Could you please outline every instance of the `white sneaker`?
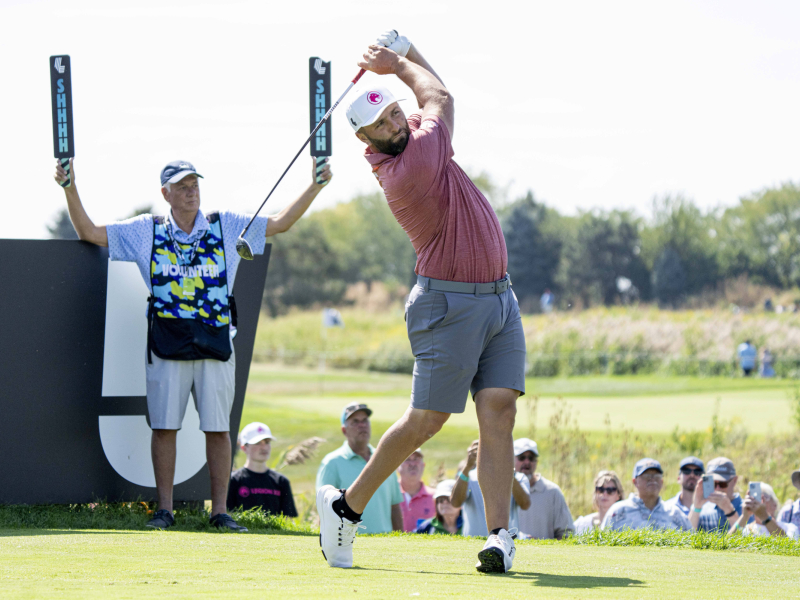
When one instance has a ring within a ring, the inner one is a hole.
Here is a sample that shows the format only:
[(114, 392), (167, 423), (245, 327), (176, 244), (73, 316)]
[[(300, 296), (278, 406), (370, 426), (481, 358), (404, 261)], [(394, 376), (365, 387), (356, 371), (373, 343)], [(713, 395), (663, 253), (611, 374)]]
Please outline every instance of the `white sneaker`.
[(481, 572), (488, 573), (505, 573), (511, 571), (515, 550), (515, 546), (513, 537), (516, 533), (516, 528), (510, 532), (502, 528), (499, 533), (490, 535), (483, 549), (478, 555), (479, 561), (476, 565), (476, 569)]
[(331, 567), (348, 568), (353, 566), (352, 549), (355, 535), (358, 528), (367, 528), (358, 522), (352, 522), (337, 515), (331, 504), (341, 496), (341, 491), (330, 485), (326, 485), (317, 490), (316, 503), (317, 509), (320, 519), (320, 544), (323, 555)]

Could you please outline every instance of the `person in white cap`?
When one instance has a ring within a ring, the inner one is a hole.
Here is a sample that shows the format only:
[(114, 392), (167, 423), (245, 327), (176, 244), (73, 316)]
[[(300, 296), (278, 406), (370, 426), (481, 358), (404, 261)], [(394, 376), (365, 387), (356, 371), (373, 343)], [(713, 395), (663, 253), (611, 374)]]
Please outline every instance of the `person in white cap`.
[[(800, 528), (800, 499), (793, 501), (789, 500), (779, 513), (778, 520), (784, 523), (788, 523)], [(794, 487), (800, 490), (800, 470), (796, 470), (792, 473), (791, 480)]]
[(383, 436), (372, 459), (356, 481), (344, 491), (329, 487), (319, 489), (316, 504), (320, 515), (322, 552), (331, 567), (351, 567), (353, 542), (361, 514), (380, 485), (417, 448), (437, 433), (452, 413), (463, 413), (471, 392), (481, 433), (477, 463), (489, 535), (475, 567), (482, 572), (509, 572), (516, 549), (508, 529), (513, 470), (513, 435), (517, 399), (525, 390), (525, 339), (516, 297), (511, 290), (506, 246), (499, 220), (485, 197), (453, 159), (454, 99), (438, 75), (410, 41), (393, 30), (382, 34), (376, 44), (370, 46), (358, 66), (379, 75), (394, 75), (412, 90), (420, 110), (407, 118), (388, 87), (365, 79), (346, 111), (348, 122), (365, 147), (365, 157), (385, 194), (390, 210), (409, 238), (417, 255), (417, 281), (406, 305), (407, 330), (415, 362), (410, 408)]
[(458, 535), (462, 535), (463, 531), (463, 519), (461, 513), (461, 509), (453, 506), (450, 501), (450, 495), (456, 483), (455, 479), (450, 479), (441, 481), (437, 486), (433, 494), (435, 505), (435, 517), (422, 521), (416, 529), (415, 533), (426, 534), (432, 534), (436, 533)]
[(227, 507), (231, 509), (238, 508), (245, 509), (260, 508), (267, 513), (292, 517), (298, 516), (289, 480), (282, 474), (268, 468), (267, 463), (271, 454), (271, 445), (274, 440), (270, 429), (265, 423), (253, 422), (244, 427), (239, 435), (240, 448), (248, 456), (242, 468), (232, 473), (228, 490)]
[(514, 441), (515, 471), (524, 474), (530, 485), (530, 499), (529, 506), (519, 512), (519, 531), (526, 536), (538, 539), (561, 539), (574, 531), (573, 519), (563, 494), (558, 485), (536, 472), (539, 456), (537, 443), (529, 438), (521, 438)]
[[(233, 337), (237, 323), (233, 290), (240, 258), (236, 250), (236, 240), (252, 216), (232, 211), (201, 212), (200, 175), (190, 161), (172, 161), (160, 171), (161, 195), (169, 208), (167, 216), (147, 214), (107, 225), (96, 226), (85, 211), (78, 193), (76, 172), (70, 158), (71, 185), (64, 189), (70, 218), (80, 239), (109, 249), (109, 260), (135, 262), (150, 292), (147, 309), (148, 328), (146, 362), (148, 424), (152, 429), (151, 452), (159, 508), (145, 526), (162, 530), (174, 525), (173, 498), (177, 434), (181, 429), (190, 393), (194, 398), (205, 437), (211, 501), (210, 524), (235, 533), (247, 531), (227, 514), (226, 500), (232, 460), (230, 417), (235, 391), (235, 355)], [(277, 215), (256, 217), (246, 236), (255, 254), (263, 254), (267, 238), (288, 230), (304, 213), (332, 176), (327, 164), (321, 175), (322, 184), (316, 183), (316, 165), (313, 159), (312, 181), (301, 194)], [(54, 179), (61, 185), (68, 175), (58, 162)]]
[(775, 518), (779, 505), (779, 501), (773, 489), (769, 484), (761, 482), (761, 501), (751, 496), (749, 492), (744, 501), (742, 514), (737, 521), (730, 529), (731, 533), (740, 532), (744, 535), (783, 537), (788, 537), (794, 539), (800, 539), (800, 530), (793, 524), (781, 521)]

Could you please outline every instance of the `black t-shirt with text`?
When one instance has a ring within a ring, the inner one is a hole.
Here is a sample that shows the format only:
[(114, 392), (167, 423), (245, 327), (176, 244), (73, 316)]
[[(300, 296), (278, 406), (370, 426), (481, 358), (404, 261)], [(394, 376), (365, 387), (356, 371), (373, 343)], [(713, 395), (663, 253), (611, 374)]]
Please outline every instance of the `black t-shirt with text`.
[(260, 506), (265, 512), (293, 517), (298, 516), (295, 506), (289, 480), (281, 474), (269, 469), (264, 473), (256, 473), (244, 467), (232, 473), (228, 491), (227, 506), (230, 510), (237, 508), (249, 509)]

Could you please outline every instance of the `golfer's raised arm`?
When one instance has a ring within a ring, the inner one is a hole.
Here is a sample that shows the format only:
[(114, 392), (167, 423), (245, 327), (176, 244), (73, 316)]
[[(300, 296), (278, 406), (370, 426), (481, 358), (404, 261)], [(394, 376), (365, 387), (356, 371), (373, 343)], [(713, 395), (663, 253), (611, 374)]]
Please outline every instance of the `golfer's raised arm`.
[[(454, 100), (439, 78), (424, 67), (414, 62), (407, 57), (403, 58), (390, 49), (374, 44), (369, 47), (362, 60), (358, 63), (360, 67), (378, 74), (394, 74), (411, 88), (424, 115), (436, 115), (445, 123), (452, 139), (454, 131)], [(414, 51), (414, 58), (425, 61), (418, 52)], [(413, 47), (408, 50), (411, 53)]]
[[(105, 226), (96, 226), (90, 218), (82, 205), (76, 186), (76, 177), (72, 157), (69, 162), (72, 182), (69, 187), (64, 188), (70, 219), (80, 239), (104, 247), (108, 247), (108, 241), (107, 230)], [(61, 165), (60, 161), (56, 161), (56, 172), (54, 176), (55, 181), (60, 185), (67, 179), (67, 173)]]

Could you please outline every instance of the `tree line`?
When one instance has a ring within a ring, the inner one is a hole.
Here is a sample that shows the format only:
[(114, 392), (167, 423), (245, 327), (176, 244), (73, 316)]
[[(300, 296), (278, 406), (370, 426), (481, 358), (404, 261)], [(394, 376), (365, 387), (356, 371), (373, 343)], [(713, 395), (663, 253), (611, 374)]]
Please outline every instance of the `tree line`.
[[(790, 182), (745, 196), (733, 207), (703, 210), (683, 195), (667, 195), (653, 199), (651, 214), (645, 217), (632, 211), (595, 209), (568, 216), (538, 201), (532, 191), (510, 201), (484, 172), (471, 178), (493, 203), (506, 238), (513, 288), (525, 312), (539, 310), (539, 298), (546, 289), (551, 290), (562, 308), (646, 301), (672, 308), (726, 280), (744, 275), (753, 282), (781, 289), (800, 287), (800, 186)], [(413, 285), (416, 256), (410, 242), (391, 214), (382, 192), (376, 191), (307, 215), (289, 231), (272, 239), (272, 253), (264, 299), (265, 308), (274, 316), (294, 307), (342, 303), (348, 284), (381, 282), (392, 287)], [(53, 237), (75, 236), (64, 210), (49, 228)]]

